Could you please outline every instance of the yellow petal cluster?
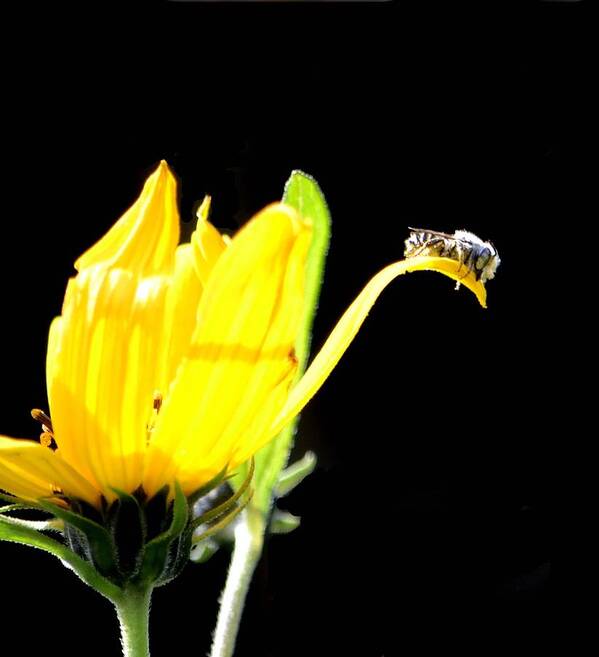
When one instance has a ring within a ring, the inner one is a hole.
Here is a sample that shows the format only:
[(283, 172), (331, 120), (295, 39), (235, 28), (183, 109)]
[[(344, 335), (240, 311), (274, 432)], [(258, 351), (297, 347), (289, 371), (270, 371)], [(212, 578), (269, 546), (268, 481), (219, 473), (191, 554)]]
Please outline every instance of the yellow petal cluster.
[(437, 270), (469, 287), (485, 306), (485, 287), (470, 274), (464, 279), (457, 262), (444, 258), (417, 257), (391, 264), (371, 280), (343, 316), (302, 378), (291, 388), (297, 369), (294, 347), (303, 316), (306, 263), (311, 239), (311, 222), (283, 203), (272, 204), (253, 217), (232, 239), (224, 238), (208, 220), (209, 197), (202, 204), (190, 243), (180, 245), (175, 179), (164, 161), (148, 179), (139, 198), (112, 228), (74, 263), (78, 272), (68, 283), (61, 315), (51, 323), (47, 358), (47, 384), (55, 451), (36, 442), (0, 436), (0, 489), (27, 500), (57, 497), (77, 498), (99, 507), (103, 498), (111, 502), (119, 489), (130, 493), (142, 487), (148, 497), (176, 480), (189, 495), (224, 469), (234, 470), (280, 431), (316, 393), (351, 342), (381, 291), (398, 275), (420, 269)]

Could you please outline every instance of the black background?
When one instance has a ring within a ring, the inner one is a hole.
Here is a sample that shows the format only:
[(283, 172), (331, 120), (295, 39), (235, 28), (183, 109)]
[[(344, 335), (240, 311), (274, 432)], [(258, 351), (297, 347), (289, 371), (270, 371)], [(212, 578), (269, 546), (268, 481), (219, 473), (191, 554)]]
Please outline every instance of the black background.
[[(464, 227), (495, 243), (503, 260), (497, 278), (488, 284), (488, 311), (441, 276), (425, 273), (401, 278), (384, 293), (352, 347), (303, 415), (296, 451), (316, 450), (319, 468), (283, 505), (304, 519), (295, 534), (270, 539), (250, 594), (236, 654), (240, 657), (351, 654), (377, 657), (457, 651), (461, 655), (537, 653), (558, 641), (561, 626), (552, 615), (550, 508), (554, 476), (552, 456), (567, 416), (561, 373), (566, 364), (568, 283), (554, 262), (566, 234), (587, 221), (579, 194), (584, 182), (585, 94), (589, 86), (585, 3), (520, 3), (514, 8), (484, 3), (484, 10), (446, 2), (443, 9), (420, 3), (311, 6), (147, 4), (126, 12), (82, 2), (77, 10), (33, 6), (5, 15), (4, 28), (14, 40), (3, 45), (3, 205), (1, 430), (8, 435), (35, 438), (37, 429), (27, 415), (31, 406), (45, 406), (44, 362), (47, 327), (58, 310), (75, 257), (102, 234), (135, 198), (145, 177), (165, 157), (180, 179), (182, 217), (188, 221), (205, 192), (213, 195), (213, 222), (232, 231), (265, 204), (278, 198), (290, 170), (299, 167), (318, 178), (333, 215), (333, 238), (314, 339), (317, 347), (371, 274), (401, 255), (409, 224), (448, 231)], [(46, 554), (2, 543), (4, 635), (21, 632), (22, 649), (54, 655), (119, 654), (112, 608)], [(223, 550), (204, 566), (189, 566), (178, 582), (156, 592), (152, 612), (152, 654), (206, 654), (228, 560)]]

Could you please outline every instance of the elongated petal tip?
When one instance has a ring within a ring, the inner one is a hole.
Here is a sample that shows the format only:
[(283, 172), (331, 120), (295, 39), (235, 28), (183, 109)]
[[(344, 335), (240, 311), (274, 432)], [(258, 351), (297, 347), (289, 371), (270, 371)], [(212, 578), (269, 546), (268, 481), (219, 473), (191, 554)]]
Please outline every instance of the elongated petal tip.
[(151, 275), (163, 273), (172, 267), (174, 260), (174, 251), (179, 239), (179, 219), (176, 201), (176, 181), (166, 162), (162, 160), (156, 169), (147, 179), (141, 194), (136, 201), (100, 240), (83, 254), (75, 263), (75, 268), (79, 271), (90, 266), (101, 265), (131, 270), (143, 275)]
[(427, 270), (436, 271), (445, 275), (462, 284), (474, 293), (482, 307), (486, 309), (486, 291), (482, 282), (476, 279), (475, 275), (458, 262), (447, 258), (418, 256), (405, 259), (389, 265), (373, 277), (346, 311), (333, 330), (327, 340), (287, 399), (286, 403), (267, 433), (267, 439), (276, 435), (306, 404), (322, 385), (351, 343), (378, 297), (382, 292), (396, 277), (412, 271)]
[(406, 271), (434, 271), (445, 275), (459, 283), (473, 292), (482, 307), (486, 309), (486, 289), (481, 280), (477, 280), (473, 272), (457, 261), (449, 258), (422, 256), (418, 256), (405, 259), (406, 267)]
[(204, 287), (212, 270), (218, 259), (226, 248), (227, 244), (220, 233), (208, 220), (211, 203), (211, 197), (206, 195), (197, 211), (197, 222), (196, 229), (192, 235), (191, 240), (194, 256), (194, 265), (198, 278)]
[(205, 196), (196, 213), (198, 224), (203, 222), (207, 222), (210, 211), (211, 204), (211, 200), (212, 200), (210, 195), (205, 195)]

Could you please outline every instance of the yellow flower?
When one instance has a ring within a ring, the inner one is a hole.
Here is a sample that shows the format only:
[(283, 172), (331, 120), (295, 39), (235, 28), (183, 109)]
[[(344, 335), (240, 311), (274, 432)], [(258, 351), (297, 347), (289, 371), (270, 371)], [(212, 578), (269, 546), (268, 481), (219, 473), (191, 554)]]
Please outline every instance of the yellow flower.
[(311, 237), (311, 223), (290, 207), (277, 202), (258, 213), (229, 241), (207, 221), (208, 198), (202, 208), (190, 243), (179, 245), (179, 219), (176, 203), (176, 182), (164, 161), (145, 183), (141, 196), (107, 233), (75, 262), (78, 274), (68, 283), (61, 315), (50, 326), (47, 361), (47, 382), (51, 419), (41, 442), (0, 437), (0, 488), (24, 500), (74, 498), (100, 508), (103, 499), (114, 501), (118, 491), (143, 491), (149, 497), (177, 481), (188, 496), (223, 470), (233, 471), (275, 436), (297, 414), (321, 386), (351, 342), (379, 294), (397, 275), (421, 269), (436, 270), (468, 286), (485, 306), (485, 287), (450, 258), (416, 257), (389, 265), (372, 279), (348, 309), (302, 378), (292, 387), (297, 368), (293, 349), (303, 314), (305, 268)]

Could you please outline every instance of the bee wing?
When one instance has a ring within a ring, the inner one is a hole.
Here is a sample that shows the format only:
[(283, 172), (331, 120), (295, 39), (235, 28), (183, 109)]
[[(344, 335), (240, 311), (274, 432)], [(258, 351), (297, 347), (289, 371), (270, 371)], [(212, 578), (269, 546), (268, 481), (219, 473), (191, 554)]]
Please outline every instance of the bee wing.
[(409, 227), (407, 228), (413, 232), (423, 233), (427, 233), (431, 235), (437, 236), (441, 238), (454, 240), (456, 239), (454, 235), (428, 229)]

